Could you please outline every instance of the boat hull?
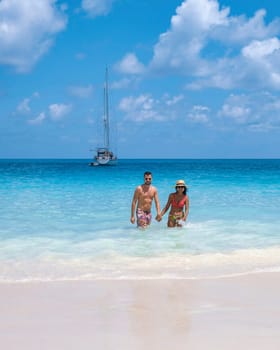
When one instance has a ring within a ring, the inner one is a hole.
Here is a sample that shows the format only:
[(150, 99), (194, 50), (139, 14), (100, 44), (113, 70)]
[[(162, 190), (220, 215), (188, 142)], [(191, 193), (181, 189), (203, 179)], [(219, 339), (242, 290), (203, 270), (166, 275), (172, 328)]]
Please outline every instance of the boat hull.
[(99, 165), (105, 166), (108, 165), (116, 165), (117, 163), (117, 158), (98, 158), (97, 156), (96, 161), (96, 163)]
[(110, 165), (116, 165), (117, 163), (117, 157), (107, 148), (99, 148), (98, 147), (97, 152), (94, 158), (94, 161), (90, 163), (91, 166), (95, 166), (99, 165), (103, 166)]

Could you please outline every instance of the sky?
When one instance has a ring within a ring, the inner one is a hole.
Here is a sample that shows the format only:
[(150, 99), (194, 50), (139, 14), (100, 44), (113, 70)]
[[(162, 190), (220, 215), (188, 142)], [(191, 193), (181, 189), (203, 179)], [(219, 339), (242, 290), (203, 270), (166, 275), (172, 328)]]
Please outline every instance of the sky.
[(227, 0), (59, 0), (0, 0), (0, 158), (92, 158), (95, 148), (103, 145), (103, 91), (106, 67), (108, 67), (111, 146), (120, 158), (280, 158), (280, 6), (276, 0), (259, 1)]

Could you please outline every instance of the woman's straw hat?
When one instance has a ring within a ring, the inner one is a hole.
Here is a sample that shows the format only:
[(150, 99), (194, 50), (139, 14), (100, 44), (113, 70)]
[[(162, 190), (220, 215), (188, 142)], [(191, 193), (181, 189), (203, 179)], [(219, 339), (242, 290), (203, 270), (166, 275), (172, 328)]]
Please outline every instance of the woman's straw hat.
[(176, 183), (175, 188), (178, 186), (185, 186), (183, 187), (187, 188), (187, 186), (184, 181), (185, 180), (177, 180)]

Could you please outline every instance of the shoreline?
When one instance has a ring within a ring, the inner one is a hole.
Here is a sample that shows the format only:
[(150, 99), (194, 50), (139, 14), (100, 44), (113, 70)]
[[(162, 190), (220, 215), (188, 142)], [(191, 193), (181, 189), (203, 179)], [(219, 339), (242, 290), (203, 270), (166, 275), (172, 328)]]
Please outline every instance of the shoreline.
[[(115, 254), (114, 256), (106, 255), (100, 258), (76, 255), (76, 257), (60, 259), (56, 256), (40, 257), (32, 259), (27, 259), (24, 257), (20, 259), (11, 259), (3, 260), (0, 269), (0, 284), (41, 282), (44, 283), (60, 281), (67, 282), (114, 280), (118, 281), (127, 280), (182, 280), (194, 280), (232, 278), (244, 276), (257, 275), (269, 273), (280, 272), (280, 246), (272, 246), (265, 248), (238, 249), (234, 251), (191, 254), (176, 253), (150, 257), (142, 256), (128, 256)], [(140, 245), (137, 249), (141, 249)]]
[(2, 347), (9, 350), (66, 349), (114, 349), (119, 348), (123, 350), (158, 349), (185, 349), (196, 350), (223, 349), (232, 350), (238, 348), (260, 350), (264, 349), (275, 350), (280, 348), (280, 327), (279, 323), (280, 309), (279, 295), (280, 291), (279, 272), (266, 272), (240, 276), (209, 279), (164, 279), (118, 280), (66, 281), (4, 283), (0, 283), (0, 306), (1, 312), (0, 321), (1, 343)]
[(270, 269), (271, 268), (260, 270), (240, 272), (223, 274), (213, 275), (206, 276), (206, 272), (204, 275), (192, 276), (175, 276), (165, 275), (160, 277), (156, 276), (130, 277), (103, 277), (81, 278), (73, 278), (43, 279), (33, 279), (11, 280), (0, 280), (0, 290), (2, 286), (30, 285), (51, 284), (68, 284), (89, 283), (109, 282), (113, 283), (124, 282), (130, 282), (135, 283), (140, 282), (159, 281), (180, 281), (191, 282), (214, 281), (243, 278), (251, 278), (250, 276), (266, 275), (276, 274), (280, 274), (279, 267)]

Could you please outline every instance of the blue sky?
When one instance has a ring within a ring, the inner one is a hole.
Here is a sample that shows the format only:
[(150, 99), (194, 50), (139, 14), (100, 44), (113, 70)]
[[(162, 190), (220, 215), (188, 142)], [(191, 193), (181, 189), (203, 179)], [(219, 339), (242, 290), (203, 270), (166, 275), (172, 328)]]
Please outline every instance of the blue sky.
[(0, 0), (0, 158), (90, 158), (95, 147), (102, 144), (103, 85), (106, 65), (109, 72), (112, 145), (120, 158), (279, 158), (280, 142), (280, 9), (277, 1), (211, 0), (78, 0), (66, 1), (44, 0)]

